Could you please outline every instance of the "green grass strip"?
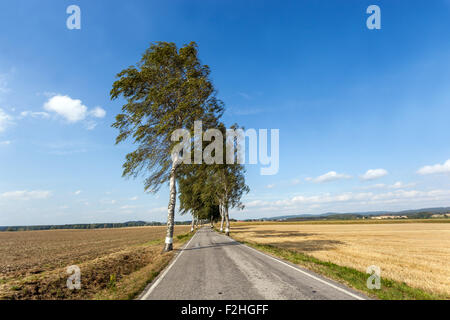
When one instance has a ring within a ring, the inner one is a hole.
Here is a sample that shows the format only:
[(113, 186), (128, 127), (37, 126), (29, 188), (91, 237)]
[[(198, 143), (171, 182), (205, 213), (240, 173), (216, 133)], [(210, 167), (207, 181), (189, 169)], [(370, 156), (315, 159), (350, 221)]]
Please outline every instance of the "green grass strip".
[(438, 294), (428, 292), (422, 289), (410, 287), (405, 283), (385, 278), (381, 275), (381, 289), (368, 289), (366, 284), (369, 274), (360, 271), (352, 268), (338, 265), (331, 262), (323, 261), (311, 256), (293, 250), (281, 248), (275, 246), (244, 241), (243, 243), (252, 247), (306, 268), (307, 269), (344, 284), (365, 294), (370, 297), (379, 299), (390, 300), (440, 300), (449, 299), (450, 297)]

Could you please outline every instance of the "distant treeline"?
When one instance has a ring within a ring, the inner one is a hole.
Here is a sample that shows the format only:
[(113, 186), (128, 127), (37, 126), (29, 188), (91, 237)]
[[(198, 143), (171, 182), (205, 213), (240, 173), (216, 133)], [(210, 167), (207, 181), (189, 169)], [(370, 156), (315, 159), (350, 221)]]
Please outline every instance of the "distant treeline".
[(288, 217), (290, 216), (259, 219), (248, 219), (243, 221), (284, 221), (289, 222), (300, 221), (335, 220), (352, 220), (369, 219), (373, 219), (379, 216), (404, 216), (408, 219), (432, 219), (434, 215), (438, 214), (442, 214), (444, 219), (450, 219), (446, 214), (450, 213), (450, 211), (447, 207), (446, 210), (442, 210), (422, 211), (415, 210), (399, 212), (391, 212), (379, 214), (361, 214), (355, 213), (333, 214), (329, 214), (300, 216), (296, 216)]
[[(366, 219), (370, 219), (375, 218), (378, 216), (400, 216), (396, 213), (386, 213), (388, 214), (372, 215), (349, 214), (337, 214), (319, 217), (309, 218), (311, 217), (305, 218), (299, 218), (285, 219), (291, 221), (314, 220), (347, 220)], [(402, 216), (406, 216), (409, 219), (430, 219), (436, 213), (424, 212), (416, 212), (414, 213), (402, 214)]]
[[(162, 226), (166, 223), (156, 222), (134, 221), (129, 222), (119, 223), (105, 223), (83, 224), (77, 224), (55, 225), (50, 225), (28, 226), (0, 226), (0, 232), (5, 231), (24, 231), (47, 230), (70, 229), (91, 229), (114, 228), (134, 227), (145, 226)], [(188, 221), (177, 222), (176, 220), (175, 225), (184, 225), (192, 223)]]

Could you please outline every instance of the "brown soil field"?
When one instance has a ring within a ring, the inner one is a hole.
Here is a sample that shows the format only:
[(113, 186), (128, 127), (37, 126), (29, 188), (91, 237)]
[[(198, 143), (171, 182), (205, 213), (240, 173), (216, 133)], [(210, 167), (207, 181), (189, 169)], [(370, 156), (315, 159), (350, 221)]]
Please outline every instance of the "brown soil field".
[[(173, 253), (162, 253), (163, 244), (166, 228), (165, 226), (110, 229), (78, 230), (56, 230), (13, 232), (0, 232), (0, 299), (91, 299), (96, 297), (101, 298), (122, 298), (136, 293), (137, 288), (130, 291), (128, 287), (120, 289), (130, 276), (136, 277), (136, 272), (140, 271), (139, 282), (146, 282), (159, 271), (170, 259)], [(66, 267), (77, 264), (81, 270), (82, 290), (67, 290), (66, 285), (67, 280)], [(191, 226), (175, 226), (175, 236), (188, 233)], [(176, 249), (183, 241), (177, 239), (174, 244)]]
[(232, 237), (238, 240), (270, 245), (293, 250), (312, 256), (323, 261), (328, 261), (343, 266), (350, 267), (366, 273), (367, 266), (375, 265), (381, 267), (381, 276), (405, 283), (411, 287), (418, 288), (434, 293), (450, 296), (450, 223), (404, 223), (362, 224), (307, 224), (267, 223), (262, 224), (242, 223), (233, 223), (232, 228)]

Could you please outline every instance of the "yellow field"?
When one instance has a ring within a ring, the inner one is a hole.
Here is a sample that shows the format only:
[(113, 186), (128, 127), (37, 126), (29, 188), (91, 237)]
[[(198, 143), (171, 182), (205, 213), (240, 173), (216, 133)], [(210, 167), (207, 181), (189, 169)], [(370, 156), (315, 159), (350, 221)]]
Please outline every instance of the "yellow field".
[(292, 249), (315, 257), (324, 261), (329, 261), (342, 266), (348, 266), (364, 272), (369, 265), (378, 265), (381, 269), (381, 276), (406, 283), (410, 286), (439, 294), (450, 295), (450, 223), (414, 223), (352, 224), (292, 224), (280, 223), (266, 224), (236, 223), (232, 226), (233, 238), (240, 240), (272, 245), (283, 248)]

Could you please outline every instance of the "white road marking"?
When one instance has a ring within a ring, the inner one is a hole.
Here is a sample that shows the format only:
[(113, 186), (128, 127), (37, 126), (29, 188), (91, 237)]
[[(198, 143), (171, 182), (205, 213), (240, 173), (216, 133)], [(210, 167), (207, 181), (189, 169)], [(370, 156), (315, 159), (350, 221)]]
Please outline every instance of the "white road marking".
[(191, 242), (195, 237), (197, 234), (196, 232), (194, 235), (183, 248), (172, 262), (166, 269), (163, 273), (152, 285), (148, 290), (141, 298), (140, 300), (147, 300), (147, 299), (152, 292), (161, 281), (167, 274), (170, 269), (171, 269), (178, 259), (182, 254), (185, 248), (189, 248), (188, 247)]
[[(260, 251), (241, 243), (242, 246), (252, 250), (262, 255), (278, 262), (303, 274), (313, 279), (329, 286), (337, 290), (346, 294), (359, 300), (366, 300), (366, 299), (333, 284), (306, 272), (283, 261), (273, 257)], [(146, 300), (153, 291), (166, 275), (176, 262), (182, 254), (184, 249), (188, 248), (192, 240), (197, 236), (197, 232), (188, 242), (181, 251), (158, 279), (152, 285), (148, 290), (141, 298), (140, 300)], [(237, 242), (234, 240), (230, 240), (230, 242)]]
[(240, 244), (245, 247), (254, 251), (269, 258), (278, 262), (295, 270), (301, 273), (329, 286), (337, 290), (342, 292), (359, 300), (366, 300), (366, 299), (350, 292), (344, 289), (326, 281), (308, 273), (282, 261), (273, 257), (253, 248), (243, 244)]

